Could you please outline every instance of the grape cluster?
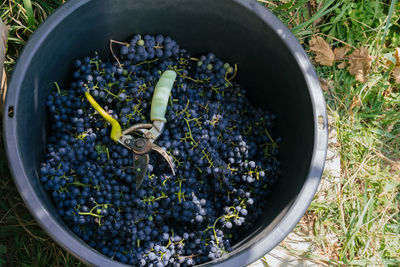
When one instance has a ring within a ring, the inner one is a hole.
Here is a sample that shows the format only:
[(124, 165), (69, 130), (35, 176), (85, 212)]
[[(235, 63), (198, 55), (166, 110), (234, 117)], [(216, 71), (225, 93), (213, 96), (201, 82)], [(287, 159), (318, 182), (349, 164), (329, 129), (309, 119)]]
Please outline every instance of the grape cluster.
[[(98, 251), (120, 262), (142, 266), (190, 266), (219, 258), (230, 252), (232, 248), (254, 224), (266, 207), (265, 197), (270, 187), (280, 175), (280, 163), (278, 159), (278, 148), (281, 138), (273, 138), (271, 132), (275, 119), (273, 114), (251, 105), (247, 98), (245, 89), (233, 81), (237, 71), (236, 66), (225, 63), (211, 53), (193, 58), (171, 38), (160, 35), (135, 35), (129, 43), (121, 42), (113, 43), (113, 56), (105, 60), (101, 59), (98, 54), (75, 61), (72, 76), (73, 81), (68, 89), (61, 89), (56, 82), (56, 90), (48, 96), (47, 103), (50, 116), (50, 132), (47, 142), (47, 153), (40, 170), (40, 178), (61, 217), (74, 233)], [(169, 69), (177, 72), (177, 79), (172, 90), (166, 115), (167, 120), (166, 129), (156, 142), (171, 156), (177, 169), (174, 177), (165, 160), (156, 153), (150, 154), (150, 163), (146, 177), (141, 187), (136, 190), (132, 152), (110, 139), (110, 127), (85, 99), (84, 92), (89, 91), (99, 104), (120, 123), (123, 130), (136, 123), (149, 123), (151, 98), (156, 84), (162, 72)]]

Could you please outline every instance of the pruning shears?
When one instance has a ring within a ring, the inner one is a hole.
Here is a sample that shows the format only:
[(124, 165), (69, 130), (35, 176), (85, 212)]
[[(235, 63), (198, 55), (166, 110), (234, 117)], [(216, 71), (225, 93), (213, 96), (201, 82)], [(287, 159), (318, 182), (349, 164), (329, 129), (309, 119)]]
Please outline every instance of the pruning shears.
[[(165, 128), (166, 122), (165, 114), (171, 90), (176, 78), (176, 72), (168, 70), (163, 72), (155, 88), (152, 99), (150, 117), (152, 123), (144, 123), (136, 124), (123, 131), (118, 121), (108, 114), (95, 100), (88, 91), (85, 92), (85, 96), (91, 105), (106, 121), (110, 123), (112, 127), (110, 136), (113, 141), (127, 148), (133, 152), (134, 172), (136, 176), (136, 188), (139, 188), (143, 181), (148, 168), (149, 160), (149, 154), (151, 151), (155, 151), (162, 155), (169, 165), (172, 171), (173, 175), (175, 175), (174, 165), (167, 153), (160, 147), (153, 142), (161, 135)], [(130, 134), (134, 132), (140, 133), (144, 136), (141, 138), (134, 138)]]

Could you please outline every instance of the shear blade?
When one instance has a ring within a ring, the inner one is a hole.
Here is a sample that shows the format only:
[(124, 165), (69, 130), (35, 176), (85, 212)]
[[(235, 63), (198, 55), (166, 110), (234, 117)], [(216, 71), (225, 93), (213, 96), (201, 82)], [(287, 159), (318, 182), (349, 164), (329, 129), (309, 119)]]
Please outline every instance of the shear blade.
[(148, 168), (149, 160), (149, 155), (147, 154), (143, 155), (134, 155), (134, 170), (136, 177), (136, 189), (138, 189), (141, 185), (143, 181)]
[(154, 144), (152, 144), (150, 148), (151, 148), (151, 150), (155, 151), (162, 155), (166, 161), (167, 161), (172, 171), (173, 175), (175, 175), (175, 171), (173, 161), (172, 163), (171, 159), (167, 153), (160, 147)]

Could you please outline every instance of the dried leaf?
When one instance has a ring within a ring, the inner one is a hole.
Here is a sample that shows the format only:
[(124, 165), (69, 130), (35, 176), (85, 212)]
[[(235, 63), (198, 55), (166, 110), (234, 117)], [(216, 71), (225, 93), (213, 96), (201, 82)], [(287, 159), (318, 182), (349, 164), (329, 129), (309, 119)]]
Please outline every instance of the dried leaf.
[(350, 50), (351, 49), (350, 46), (345, 46), (343, 47), (335, 48), (334, 51), (335, 60), (340, 60), (344, 59), (345, 56)]
[(394, 78), (396, 84), (400, 84), (400, 66), (396, 66), (392, 71), (392, 73), (391, 73), (393, 78)]
[(395, 123), (391, 123), (393, 124), (388, 125), (387, 130), (388, 134), (389, 133), (394, 129)]
[(400, 49), (398, 46), (395, 50), (394, 55), (395, 60), (396, 58), (396, 66), (400, 66)]
[(393, 52), (393, 57), (394, 61), (393, 59), (390, 65), (391, 65), (394, 63), (395, 66), (391, 73), (391, 74), (394, 79), (396, 84), (400, 84), (400, 49), (398, 46), (395, 50), (394, 54)]
[(310, 45), (310, 50), (314, 52), (316, 55), (315, 60), (322, 65), (327, 66), (332, 66), (335, 58), (334, 54), (328, 43), (322, 38), (318, 36), (313, 36), (309, 43)]
[(329, 91), (329, 88), (326, 80), (321, 78), (319, 78), (320, 84), (321, 87), (323, 91)]
[(384, 64), (389, 68), (390, 67), (394, 64), (395, 66), (396, 62), (396, 58), (394, 57), (394, 53), (387, 53), (383, 55)]
[(330, 79), (327, 80), (323, 78), (319, 78), (320, 85), (322, 89), (323, 90), (328, 92), (332, 90), (333, 90), (334, 86), (334, 84), (332, 80)]
[(367, 79), (367, 74), (369, 73), (371, 66), (372, 57), (369, 55), (368, 51), (365, 47), (361, 47), (361, 48), (354, 51), (349, 57), (350, 68), (349, 70), (350, 74), (354, 75), (356, 79), (357, 80), (361, 82), (365, 83)]
[(392, 87), (388, 87), (388, 89), (384, 90), (383, 90), (382, 95), (384, 98), (385, 96), (385, 98), (390, 96), (392, 92)]
[(345, 68), (347, 64), (346, 61), (344, 61), (337, 65), (338, 68), (341, 69)]
[(350, 113), (352, 117), (353, 115), (353, 110), (356, 106), (357, 107), (361, 105), (361, 102), (358, 96), (354, 96), (352, 100), (352, 102), (349, 109), (349, 113)]

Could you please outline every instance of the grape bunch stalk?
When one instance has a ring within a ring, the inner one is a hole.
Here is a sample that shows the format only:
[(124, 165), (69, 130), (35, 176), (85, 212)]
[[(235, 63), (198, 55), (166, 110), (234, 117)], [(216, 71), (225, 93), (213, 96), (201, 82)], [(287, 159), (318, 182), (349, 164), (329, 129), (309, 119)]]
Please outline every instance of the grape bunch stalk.
[[(258, 221), (264, 209), (268, 209), (267, 194), (280, 175), (279, 146), (283, 139), (274, 135), (272, 131), (276, 118), (274, 114), (252, 105), (247, 97), (245, 88), (234, 81), (238, 68), (217, 58), (212, 52), (198, 57), (191, 55), (170, 38), (159, 34), (155, 36), (149, 35), (136, 35), (128, 42), (113, 42), (112, 57), (102, 58), (97, 53), (74, 61), (70, 87), (62, 88), (55, 82), (55, 89), (47, 98), (50, 126), (47, 142), (47, 152), (40, 168), (40, 179), (53, 202), (59, 215), (75, 234), (90, 246), (114, 260), (137, 266), (191, 266), (224, 257), (231, 251), (236, 243), (244, 238)], [(166, 161), (157, 153), (149, 154), (150, 160), (142, 185), (136, 189), (134, 163), (131, 151), (110, 139), (110, 126), (90, 104), (85, 97), (88, 92), (109, 115), (120, 123), (123, 131), (132, 125), (148, 121), (151, 105), (151, 98), (161, 74), (168, 70), (174, 71), (177, 76), (168, 101), (165, 130), (156, 142), (173, 160), (175, 167), (175, 176)]]

